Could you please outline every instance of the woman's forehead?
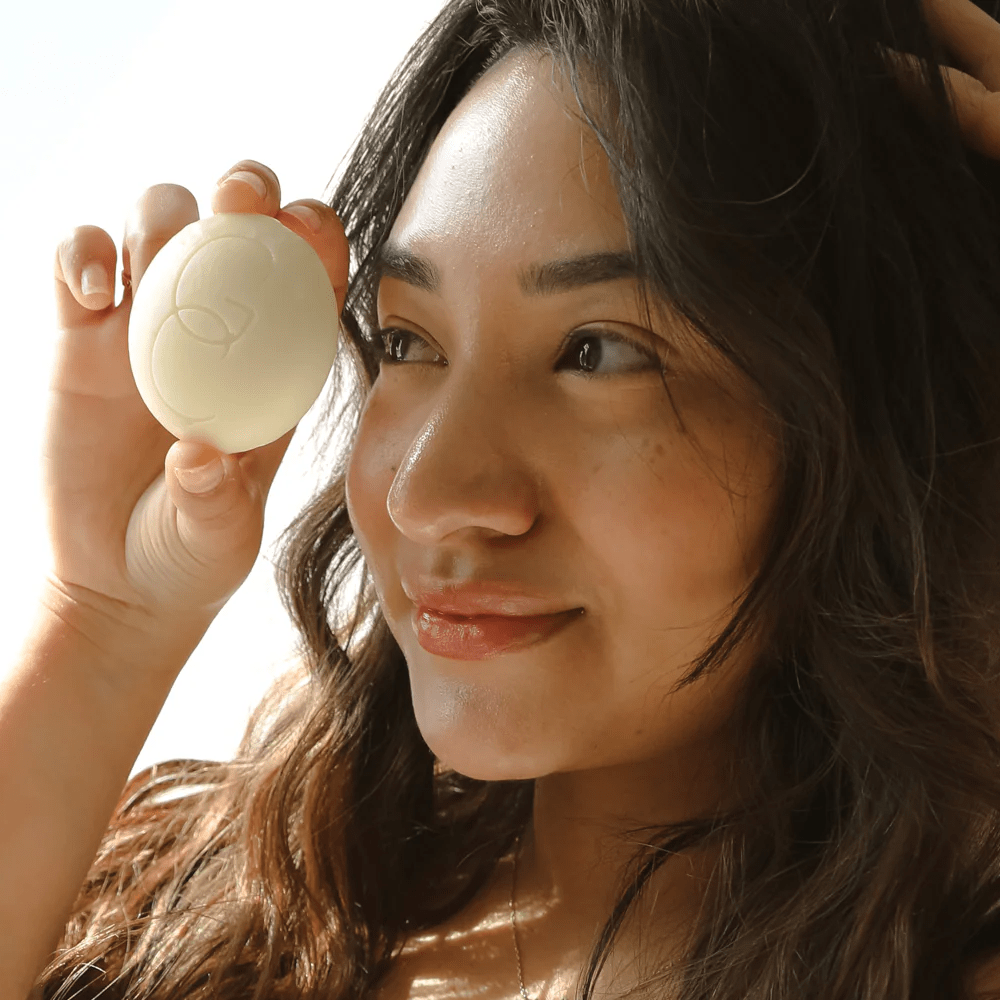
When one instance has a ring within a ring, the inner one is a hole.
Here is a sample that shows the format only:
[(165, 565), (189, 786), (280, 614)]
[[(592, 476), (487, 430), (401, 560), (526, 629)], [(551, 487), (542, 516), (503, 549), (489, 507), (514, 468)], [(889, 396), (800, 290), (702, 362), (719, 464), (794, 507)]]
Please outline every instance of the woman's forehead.
[(416, 251), (468, 254), (492, 250), (534, 260), (628, 246), (627, 231), (606, 155), (595, 135), (581, 119), (577, 99), (549, 56), (523, 49), (504, 58), (479, 80), (449, 117), (428, 154), (396, 220), (391, 237), (394, 244)]

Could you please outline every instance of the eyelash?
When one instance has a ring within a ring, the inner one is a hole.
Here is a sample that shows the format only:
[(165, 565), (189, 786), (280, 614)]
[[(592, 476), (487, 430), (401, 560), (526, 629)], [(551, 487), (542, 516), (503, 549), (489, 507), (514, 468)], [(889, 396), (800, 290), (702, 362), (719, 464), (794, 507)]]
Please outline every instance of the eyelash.
[[(608, 340), (628, 346), (652, 362), (657, 372), (665, 369), (665, 361), (650, 347), (617, 333), (605, 330), (583, 330), (570, 335), (567, 339), (564, 350), (560, 353), (560, 361), (572, 353), (572, 349), (578, 344), (588, 340)], [(399, 335), (417, 340), (429, 347), (425, 340), (411, 331), (395, 327), (379, 329), (378, 334), (381, 340), (382, 352), (380, 363), (392, 366), (415, 363), (400, 360), (391, 356), (389, 352), (389, 338), (393, 335)], [(590, 372), (579, 371), (584, 378), (593, 380), (612, 377), (599, 375)], [(653, 368), (627, 372), (622, 374), (644, 374)]]

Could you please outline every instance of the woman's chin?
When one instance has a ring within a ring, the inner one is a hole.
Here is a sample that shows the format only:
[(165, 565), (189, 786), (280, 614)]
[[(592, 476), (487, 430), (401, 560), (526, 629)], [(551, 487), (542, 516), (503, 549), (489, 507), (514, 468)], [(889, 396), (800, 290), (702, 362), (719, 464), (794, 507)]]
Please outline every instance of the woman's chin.
[(491, 739), (490, 734), (468, 730), (460, 731), (453, 727), (432, 726), (425, 729), (418, 718), (418, 725), (425, 741), (437, 760), (444, 766), (469, 778), (486, 781), (504, 781), (533, 779), (548, 772), (536, 751), (530, 748), (509, 746), (503, 739)]
[(510, 781), (535, 779), (540, 776), (536, 769), (516, 768), (501, 760), (485, 760), (480, 756), (467, 755), (449, 759), (435, 754), (444, 766), (471, 779), (483, 781)]

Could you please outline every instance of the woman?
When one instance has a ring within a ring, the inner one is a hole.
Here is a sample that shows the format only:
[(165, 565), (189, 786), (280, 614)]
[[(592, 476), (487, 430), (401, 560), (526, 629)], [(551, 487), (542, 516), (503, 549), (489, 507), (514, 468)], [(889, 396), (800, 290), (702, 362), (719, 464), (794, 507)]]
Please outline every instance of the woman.
[[(19, 819), (4, 836), (0, 966), (20, 999), (38, 973), (36, 996), (126, 998), (564, 997), (637, 994), (668, 998), (979, 998), (1000, 987), (1000, 775), (996, 503), (1000, 389), (999, 112), (993, 106), (1000, 27), (966, 0), (917, 3), (637, 0), (452, 0), (414, 48), (376, 106), (331, 201), (280, 207), (279, 181), (266, 166), (245, 160), (224, 177), (212, 209), (269, 213), (309, 239), (328, 267), (361, 387), (344, 415), (353, 433), (329, 485), (291, 525), (279, 577), (307, 667), (262, 707), (233, 763), (170, 762), (120, 785), (179, 669), (255, 559), (266, 493), (290, 436), (240, 457), (173, 440), (144, 410), (127, 377), (124, 342), (131, 288), (116, 308), (107, 281), (117, 262), (109, 235), (83, 226), (58, 247), (57, 294), (63, 332), (47, 439), (54, 566), (21, 662), (4, 690), (2, 795)], [(136, 287), (156, 249), (198, 213), (189, 192), (163, 184), (141, 198), (122, 245), (126, 284)], [(364, 589), (348, 621), (335, 621), (330, 604), (361, 565)]]

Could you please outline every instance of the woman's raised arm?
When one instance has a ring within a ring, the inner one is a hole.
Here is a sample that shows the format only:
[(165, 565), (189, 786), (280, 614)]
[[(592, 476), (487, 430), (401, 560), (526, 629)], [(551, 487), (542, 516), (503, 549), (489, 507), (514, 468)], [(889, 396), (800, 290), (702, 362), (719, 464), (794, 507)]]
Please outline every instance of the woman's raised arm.
[[(55, 258), (55, 291), (60, 339), (53, 368), (43, 461), (52, 562), (18, 660), (0, 682), (0, 1000), (24, 1000), (61, 933), (132, 766), (175, 679), (214, 618), (252, 570), (262, 540), (264, 508), (271, 483), (295, 430), (256, 450), (227, 456), (200, 442), (179, 442), (151, 416), (136, 388), (128, 358), (128, 323), (133, 290), (160, 247), (199, 215), (194, 196), (178, 185), (161, 184), (145, 191), (128, 221), (122, 250), (126, 288), (121, 304), (114, 306), (115, 244), (107, 233), (93, 226), (78, 227), (58, 246)], [(214, 211), (270, 214), (308, 241), (324, 263), (342, 309), (349, 257), (343, 227), (331, 209), (316, 200), (281, 210), (278, 177), (256, 161), (241, 161), (223, 178), (213, 200)], [(319, 224), (314, 229), (294, 210), (311, 207)], [(203, 472), (183, 488), (178, 473), (201, 467)], [(211, 481), (213, 468), (225, 474)]]

